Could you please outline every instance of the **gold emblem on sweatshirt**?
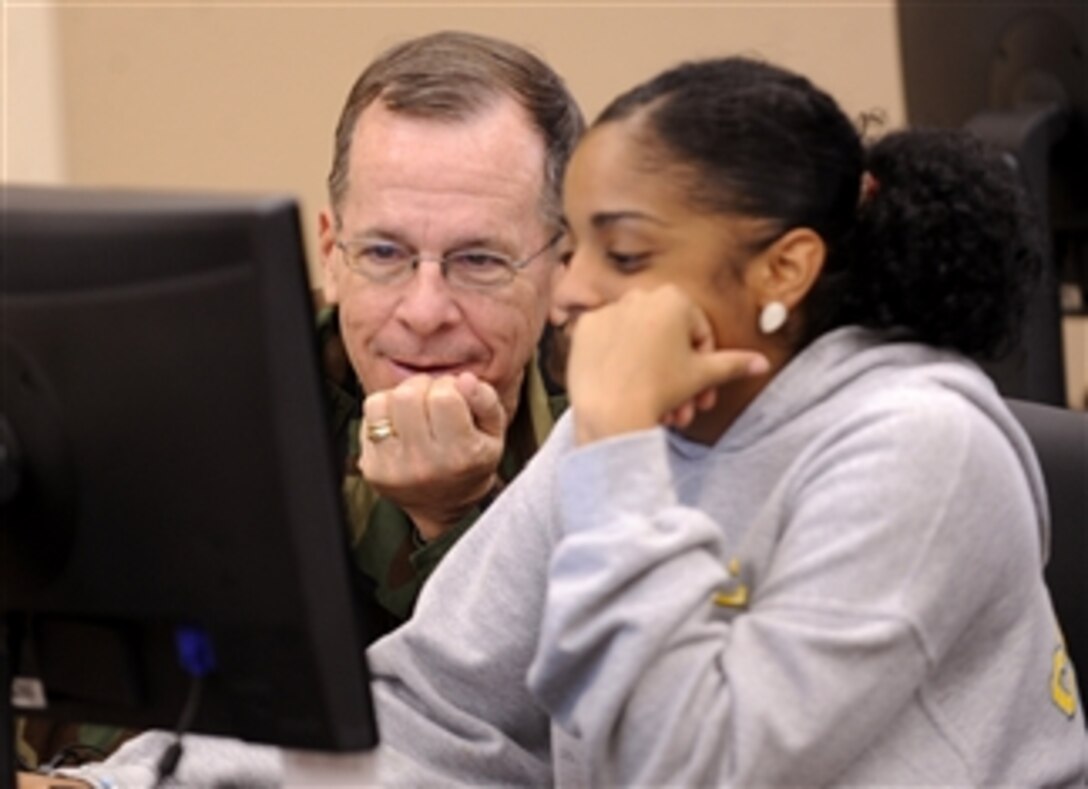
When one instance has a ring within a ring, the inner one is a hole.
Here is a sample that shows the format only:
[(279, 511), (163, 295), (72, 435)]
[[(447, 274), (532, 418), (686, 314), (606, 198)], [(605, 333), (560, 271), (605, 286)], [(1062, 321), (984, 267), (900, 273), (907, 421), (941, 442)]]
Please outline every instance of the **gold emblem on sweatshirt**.
[(1074, 681), (1073, 669), (1063, 642), (1056, 647), (1053, 653), (1050, 686), (1051, 697), (1054, 704), (1069, 718), (1073, 718), (1077, 708), (1077, 694)]
[(734, 557), (727, 564), (727, 580), (724, 588), (715, 593), (712, 598), (713, 604), (720, 607), (733, 608), (746, 608), (749, 600), (749, 588), (742, 578), (742, 567), (738, 558)]

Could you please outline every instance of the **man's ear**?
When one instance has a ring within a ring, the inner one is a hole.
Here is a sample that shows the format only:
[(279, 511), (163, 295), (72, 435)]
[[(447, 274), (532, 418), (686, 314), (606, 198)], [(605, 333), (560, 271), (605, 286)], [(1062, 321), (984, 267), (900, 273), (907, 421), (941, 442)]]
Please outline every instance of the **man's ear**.
[(786, 232), (761, 254), (755, 266), (749, 269), (751, 283), (757, 292), (761, 305), (775, 301), (779, 301), (792, 311), (804, 300), (819, 276), (825, 263), (827, 251), (826, 245), (820, 235), (810, 228), (800, 227)]
[(322, 292), (325, 302), (330, 305), (338, 304), (340, 288), (339, 276), (342, 269), (336, 265), (335, 255), (337, 251), (336, 246), (337, 223), (331, 207), (327, 207), (318, 214), (318, 238), (322, 269)]

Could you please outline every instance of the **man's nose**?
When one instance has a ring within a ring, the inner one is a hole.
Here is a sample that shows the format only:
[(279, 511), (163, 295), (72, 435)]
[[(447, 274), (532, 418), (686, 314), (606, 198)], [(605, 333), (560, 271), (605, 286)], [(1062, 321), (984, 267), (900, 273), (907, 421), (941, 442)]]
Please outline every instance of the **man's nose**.
[(405, 285), (395, 313), (397, 318), (413, 332), (422, 336), (431, 335), (461, 321), (461, 308), (451, 287), (444, 275), (441, 264), (435, 261), (421, 261), (410, 279)]

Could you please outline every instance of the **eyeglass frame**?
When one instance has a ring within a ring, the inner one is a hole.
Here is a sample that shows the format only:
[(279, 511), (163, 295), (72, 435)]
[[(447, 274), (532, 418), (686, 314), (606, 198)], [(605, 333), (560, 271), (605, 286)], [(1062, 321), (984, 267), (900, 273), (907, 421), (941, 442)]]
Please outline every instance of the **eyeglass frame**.
[[(337, 238), (333, 243), (342, 252), (345, 266), (351, 271), (378, 285), (394, 286), (408, 282), (422, 263), (427, 261), (438, 263), (444, 280), (453, 287), (477, 292), (497, 289), (513, 282), (521, 271), (550, 249), (554, 248), (566, 234), (565, 228), (559, 228), (540, 249), (519, 260), (513, 259), (508, 255), (485, 247), (468, 249), (446, 254), (439, 258), (428, 257), (418, 252), (408, 252), (408, 248), (399, 242), (390, 240), (380, 241), (362, 241), (352, 242)], [(503, 268), (508, 274), (503, 279), (490, 283), (463, 281), (449, 278), (450, 262), (462, 254), (484, 254), (503, 263)], [(405, 264), (393, 274), (384, 278), (366, 271), (355, 262), (360, 255), (352, 253), (351, 246), (364, 247), (380, 244), (396, 247), (409, 254)]]

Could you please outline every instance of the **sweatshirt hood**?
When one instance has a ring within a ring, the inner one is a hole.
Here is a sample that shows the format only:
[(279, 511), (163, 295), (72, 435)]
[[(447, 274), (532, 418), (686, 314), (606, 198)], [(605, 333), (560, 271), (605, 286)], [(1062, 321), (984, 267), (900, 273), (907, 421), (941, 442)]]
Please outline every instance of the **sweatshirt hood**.
[[(820, 406), (848, 385), (863, 396), (867, 384), (875, 390), (887, 387), (890, 379), (898, 385), (909, 386), (914, 382), (927, 386), (938, 386), (956, 393), (986, 415), (1008, 439), (1026, 476), (1039, 518), (1039, 528), (1044, 560), (1049, 555), (1049, 506), (1041, 469), (1032, 444), (1023, 427), (1011, 412), (990, 378), (976, 365), (958, 352), (939, 349), (911, 340), (901, 333), (875, 331), (851, 325), (828, 332), (801, 351), (775, 376), (722, 437), (713, 451), (736, 451), (773, 432), (783, 425)], [(801, 399), (794, 394), (799, 388), (810, 393)]]

